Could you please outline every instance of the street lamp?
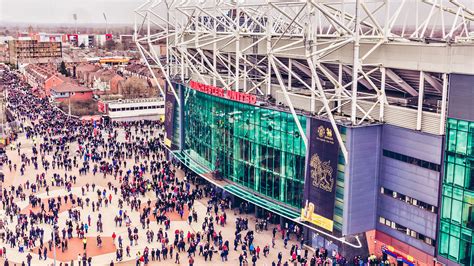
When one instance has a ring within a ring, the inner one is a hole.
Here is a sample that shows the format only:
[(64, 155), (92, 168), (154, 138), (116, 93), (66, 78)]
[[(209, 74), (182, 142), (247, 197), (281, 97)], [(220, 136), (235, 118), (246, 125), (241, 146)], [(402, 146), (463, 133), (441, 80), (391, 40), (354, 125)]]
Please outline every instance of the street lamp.
[(103, 12), (103, 16), (105, 21), (106, 30), (105, 33), (108, 34), (108, 23), (107, 18), (105, 12)]
[(55, 235), (56, 225), (55, 227), (55, 222), (53, 219), (52, 232), (52, 236), (53, 240), (52, 238), (53, 244), (53, 266), (56, 266), (56, 250)]
[(75, 12), (73, 15), (73, 18), (75, 22), (75, 34), (79, 33), (77, 31), (77, 15)]

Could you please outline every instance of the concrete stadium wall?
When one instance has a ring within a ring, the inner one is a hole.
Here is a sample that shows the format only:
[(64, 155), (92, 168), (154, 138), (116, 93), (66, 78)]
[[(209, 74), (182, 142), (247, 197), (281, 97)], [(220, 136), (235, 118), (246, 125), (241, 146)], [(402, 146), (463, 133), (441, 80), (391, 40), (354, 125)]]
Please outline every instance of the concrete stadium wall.
[[(381, 164), (378, 190), (377, 222), (376, 229), (413, 246), (429, 254), (434, 254), (434, 247), (427, 244), (406, 234), (405, 232), (400, 232), (378, 222), (378, 217), (382, 217), (436, 240), (437, 222), (437, 214), (412, 205), (384, 194), (380, 193), (380, 186), (438, 207), (439, 187), (441, 173), (412, 164), (404, 162), (381, 155)], [(401, 128), (389, 125), (384, 125), (382, 136), (382, 148), (391, 151), (441, 165), (442, 155), (443, 136), (437, 136), (411, 130)]]
[(349, 164), (346, 165), (345, 172), (343, 227), (343, 234), (350, 235), (360, 233), (371, 230), (375, 228), (377, 199), (377, 194), (378, 190), (377, 181), (379, 170), (380, 146), (380, 137), (382, 126), (371, 126), (352, 128), (347, 128), (346, 135), (346, 144), (349, 154)]

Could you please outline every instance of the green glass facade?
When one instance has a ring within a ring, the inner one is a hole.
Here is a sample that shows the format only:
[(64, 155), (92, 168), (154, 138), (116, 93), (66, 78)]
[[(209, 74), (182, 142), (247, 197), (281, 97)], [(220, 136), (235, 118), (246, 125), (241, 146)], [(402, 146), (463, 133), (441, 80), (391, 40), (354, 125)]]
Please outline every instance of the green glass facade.
[[(345, 169), (345, 160), (342, 151), (339, 151), (337, 170), (336, 191), (335, 205), (334, 214), (334, 227), (340, 231), (342, 230), (343, 216), (344, 199)], [(345, 145), (346, 142), (346, 127), (340, 127), (340, 131), (342, 139)]]
[[(305, 170), (305, 159), (306, 149), (301, 135), (291, 114), (284, 112), (262, 108), (213, 96), (185, 88), (184, 118), (185, 138), (184, 152), (194, 160), (214, 171), (218, 170), (223, 177), (268, 197), (297, 208), (302, 207)], [(306, 118), (302, 116), (297, 117), (306, 133)]]
[(442, 206), (441, 211), (438, 253), (442, 256), (463, 265), (473, 265), (474, 252), (473, 248), (474, 240), (474, 122), (463, 121), (449, 118), (447, 122), (445, 164), (442, 194)]

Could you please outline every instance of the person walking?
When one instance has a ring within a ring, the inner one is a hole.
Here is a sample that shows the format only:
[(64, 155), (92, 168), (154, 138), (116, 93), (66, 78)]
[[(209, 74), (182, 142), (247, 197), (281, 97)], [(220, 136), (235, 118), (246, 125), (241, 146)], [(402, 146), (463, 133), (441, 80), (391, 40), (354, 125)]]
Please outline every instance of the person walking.
[(180, 260), (178, 259), (180, 259), (179, 254), (180, 253), (176, 252), (175, 257), (175, 262), (176, 264), (180, 264)]
[(27, 258), (27, 265), (30, 266), (31, 266), (32, 256), (30, 253), (28, 253)]

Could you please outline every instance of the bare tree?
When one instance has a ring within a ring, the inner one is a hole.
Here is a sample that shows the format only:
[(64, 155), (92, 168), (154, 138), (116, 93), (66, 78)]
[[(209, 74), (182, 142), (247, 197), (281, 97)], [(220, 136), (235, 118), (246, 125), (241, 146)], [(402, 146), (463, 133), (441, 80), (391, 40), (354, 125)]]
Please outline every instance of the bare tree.
[(114, 40), (107, 40), (105, 43), (105, 49), (109, 51), (115, 50), (116, 46), (116, 44)]
[(137, 77), (130, 77), (125, 81), (123, 86), (122, 93), (125, 98), (139, 98), (148, 97), (150, 96), (150, 92), (152, 92), (152, 88), (149, 87), (146, 81)]

